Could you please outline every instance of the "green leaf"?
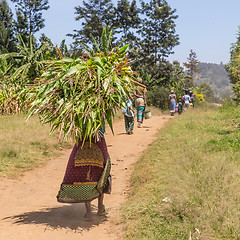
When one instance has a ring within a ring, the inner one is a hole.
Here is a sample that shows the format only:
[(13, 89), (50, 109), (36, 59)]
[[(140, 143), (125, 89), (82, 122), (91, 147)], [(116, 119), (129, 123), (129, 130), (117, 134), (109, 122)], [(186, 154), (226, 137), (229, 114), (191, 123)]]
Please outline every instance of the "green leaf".
[(123, 46), (118, 52), (118, 54), (121, 54), (125, 52), (126, 51), (130, 44), (127, 44)]

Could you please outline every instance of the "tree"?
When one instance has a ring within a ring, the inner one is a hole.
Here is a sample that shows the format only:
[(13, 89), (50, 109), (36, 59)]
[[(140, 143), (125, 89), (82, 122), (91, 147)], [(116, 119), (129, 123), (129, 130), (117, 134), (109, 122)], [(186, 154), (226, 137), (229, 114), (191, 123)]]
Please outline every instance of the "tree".
[(143, 79), (143, 83), (150, 89), (154, 87), (155, 86), (161, 86), (168, 87), (171, 81), (172, 76), (174, 69), (173, 64), (166, 60), (167, 59), (162, 59), (156, 64), (148, 64), (141, 66), (138, 67), (139, 71), (140, 74)]
[(16, 27), (19, 33), (21, 34), (25, 30), (29, 37), (32, 33), (33, 35), (45, 26), (44, 21), (45, 21), (42, 16), (42, 11), (45, 11), (49, 9), (49, 7), (48, 0), (10, 0), (14, 3), (16, 3), (15, 8), (16, 6), (17, 19), (16, 23)]
[(179, 16), (175, 15), (176, 10), (170, 7), (165, 0), (151, 0), (148, 2), (141, 1), (141, 19), (142, 19), (139, 30), (137, 31), (139, 35), (139, 39), (137, 39), (136, 46), (130, 56), (135, 56), (132, 58), (135, 62), (132, 68), (140, 72), (143, 79), (144, 84), (151, 88), (155, 85), (162, 86), (168, 85), (171, 77), (172, 65), (166, 59), (172, 52), (172, 48), (179, 44), (178, 37), (175, 31), (175, 19)]
[(197, 55), (191, 48), (190, 53), (188, 59), (187, 57), (188, 62), (182, 64), (187, 68), (186, 73), (187, 73), (186, 84), (187, 82), (186, 87), (188, 88), (193, 87), (194, 83), (195, 79), (196, 81), (197, 76), (200, 71), (200, 69), (198, 67), (199, 62), (197, 58)]
[(16, 19), (14, 23), (14, 27), (15, 33), (16, 35), (20, 34), (24, 43), (27, 44), (29, 36), (28, 29), (28, 25), (27, 21), (28, 22), (26, 14), (23, 14), (21, 10), (17, 9), (16, 12)]
[(16, 47), (13, 28), (13, 14), (6, 1), (7, 0), (2, 0), (0, 3), (0, 52), (10, 52), (15, 50), (15, 45)]
[(141, 3), (143, 18), (140, 31), (139, 30), (140, 37), (141, 35), (140, 47), (142, 51), (142, 58), (141, 62), (148, 65), (157, 64), (161, 59), (169, 56), (172, 52), (173, 47), (179, 44), (179, 40), (178, 36), (175, 32), (175, 25), (174, 21), (179, 16), (175, 15), (176, 9), (172, 10), (171, 8), (165, 0), (150, 0), (149, 4), (141, 0)]
[[(112, 43), (113, 39), (113, 30), (108, 30), (107, 26), (104, 26), (103, 29), (101, 37), (98, 43), (94, 38), (93, 35), (91, 35), (93, 44), (94, 44), (93, 50), (91, 49), (89, 49), (92, 55), (95, 53), (93, 52), (103, 52), (105, 53), (113, 51)], [(126, 46), (128, 46), (127, 44)]]
[(81, 24), (82, 28), (78, 30), (74, 30), (75, 34), (69, 34), (67, 35), (73, 37), (75, 46), (79, 44), (79, 43), (83, 43), (88, 44), (92, 42), (92, 39), (90, 35), (91, 33), (96, 40), (98, 42), (102, 34), (103, 26), (108, 26), (108, 28), (111, 28), (112, 26), (113, 10), (113, 6), (111, 0), (89, 0), (87, 1), (83, 1), (82, 6), (79, 6), (75, 7), (76, 12), (74, 13), (78, 15), (74, 18), (78, 21), (81, 21)]
[(235, 101), (236, 99), (237, 103), (240, 103), (240, 27), (239, 27), (237, 36), (237, 40), (236, 43), (233, 43), (231, 48), (230, 55), (230, 61), (226, 67), (230, 80), (230, 81), (233, 85), (233, 90), (235, 97)]
[(183, 94), (183, 89), (185, 88), (184, 83), (186, 75), (185, 77), (185, 75), (184, 68), (179, 65), (181, 64), (177, 61), (174, 61), (172, 64), (173, 69), (172, 70), (172, 75), (170, 79), (169, 85), (169, 89), (174, 89), (176, 95), (179, 97)]
[(202, 93), (204, 94), (206, 101), (210, 102), (214, 102), (215, 98), (215, 96), (210, 85), (206, 83), (201, 83), (199, 87), (202, 88)]
[(133, 2), (131, 3), (127, 0), (122, 0), (118, 1), (117, 6), (115, 9), (114, 14), (115, 18), (114, 19), (114, 27), (116, 28), (115, 32), (121, 36), (121, 40), (126, 39), (130, 43), (137, 39), (136, 38), (134, 30), (138, 28), (138, 27), (141, 22), (139, 15), (140, 10), (138, 8), (135, 0), (131, 1)]

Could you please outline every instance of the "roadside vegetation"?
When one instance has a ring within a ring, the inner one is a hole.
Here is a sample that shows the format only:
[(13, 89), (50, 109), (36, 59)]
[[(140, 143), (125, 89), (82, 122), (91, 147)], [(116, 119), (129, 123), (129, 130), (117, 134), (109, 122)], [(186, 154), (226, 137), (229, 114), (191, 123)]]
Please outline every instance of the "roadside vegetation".
[(226, 100), (221, 108), (213, 105), (204, 105), (186, 113), (168, 122), (166, 127), (160, 131), (158, 138), (143, 155), (136, 164), (131, 179), (131, 193), (123, 209), (125, 226), (125, 239), (179, 239), (195, 239), (240, 239), (240, 194), (238, 190), (240, 183), (240, 118), (239, 109), (230, 101)]
[(50, 127), (45, 125), (40, 124), (37, 118), (35, 117), (26, 122), (26, 117), (23, 115), (8, 115), (4, 116), (0, 116), (0, 177), (7, 177), (16, 178), (22, 175), (23, 172), (30, 170), (47, 162), (47, 159), (54, 157), (60, 156), (61, 150), (70, 147), (70, 144), (66, 143), (58, 144), (58, 139), (56, 135), (49, 136)]

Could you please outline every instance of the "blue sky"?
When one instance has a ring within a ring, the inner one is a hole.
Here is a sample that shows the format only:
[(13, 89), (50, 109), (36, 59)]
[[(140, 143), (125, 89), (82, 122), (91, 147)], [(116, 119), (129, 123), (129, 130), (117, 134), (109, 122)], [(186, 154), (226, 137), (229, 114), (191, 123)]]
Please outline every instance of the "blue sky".
[(240, 16), (239, 12), (240, 6), (240, 0), (168, 0), (169, 5), (177, 10), (178, 19), (176, 21), (176, 30), (180, 38), (180, 45), (174, 48), (175, 54), (169, 58), (172, 60), (186, 61), (187, 58), (191, 49), (197, 53), (198, 58), (201, 62), (216, 63), (224, 62), (225, 63), (229, 62), (230, 51), (231, 43), (236, 42), (237, 32), (240, 25)]
[[(231, 43), (235, 42), (238, 29), (240, 25), (240, 16), (239, 12), (240, 6), (240, 0), (166, 0), (172, 8), (177, 10), (176, 14), (179, 16), (176, 22), (176, 31), (179, 35), (180, 39), (180, 45), (174, 48), (175, 53), (169, 57), (169, 61), (177, 60), (181, 62), (186, 62), (191, 49), (196, 53), (198, 58), (201, 62), (214, 63), (227, 63), (229, 60), (229, 54)], [(45, 27), (40, 33), (44, 32), (55, 44), (60, 44), (61, 40), (66, 39), (67, 43), (69, 43), (73, 40), (69, 37), (65, 37), (67, 33), (72, 33), (74, 29), (80, 29), (80, 22), (75, 20), (74, 7), (79, 5), (83, 2), (80, 0), (49, 0), (50, 8), (49, 10), (44, 12), (43, 15), (45, 19)], [(10, 6), (14, 6), (10, 2), (10, 0), (8, 0)], [(118, 2), (114, 0), (113, 3)]]

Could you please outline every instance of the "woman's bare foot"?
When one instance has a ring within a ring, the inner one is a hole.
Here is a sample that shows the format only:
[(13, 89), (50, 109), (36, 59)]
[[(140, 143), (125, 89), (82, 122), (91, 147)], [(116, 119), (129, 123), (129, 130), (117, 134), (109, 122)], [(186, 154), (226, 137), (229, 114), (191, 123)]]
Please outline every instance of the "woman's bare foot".
[(102, 205), (102, 206), (98, 208), (97, 216), (98, 214), (98, 216), (102, 216), (106, 214), (106, 210), (104, 205)]

